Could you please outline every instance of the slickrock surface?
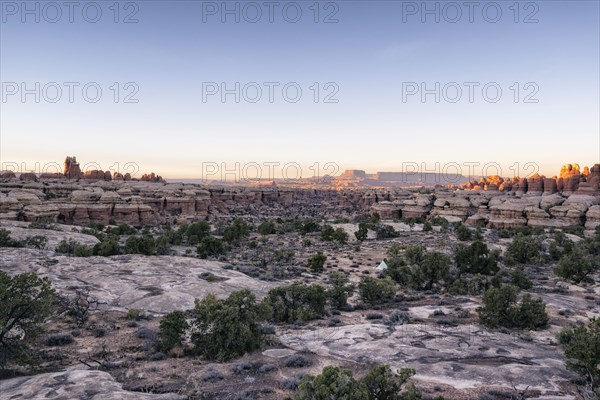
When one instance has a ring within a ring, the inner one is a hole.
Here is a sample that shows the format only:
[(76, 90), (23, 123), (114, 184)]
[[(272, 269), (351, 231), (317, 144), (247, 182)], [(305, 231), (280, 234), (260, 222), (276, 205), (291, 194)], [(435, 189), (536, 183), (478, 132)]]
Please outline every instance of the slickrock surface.
[(184, 398), (175, 394), (149, 394), (125, 391), (108, 372), (85, 370), (69, 370), (63, 372), (39, 374), (40, 375), (22, 377), (0, 381), (0, 399), (22, 399), (41, 400), (45, 399), (64, 400), (176, 400)]

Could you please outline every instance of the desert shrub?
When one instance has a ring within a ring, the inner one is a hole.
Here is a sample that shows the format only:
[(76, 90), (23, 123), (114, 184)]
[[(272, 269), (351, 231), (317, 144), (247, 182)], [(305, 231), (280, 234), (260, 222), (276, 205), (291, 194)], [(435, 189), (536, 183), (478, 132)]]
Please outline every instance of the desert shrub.
[(327, 224), (322, 228), (321, 233), (321, 240), (326, 241), (333, 241), (335, 230), (331, 225)]
[(286, 322), (291, 323), (299, 320), (306, 321), (318, 318), (325, 314), (325, 306), (327, 297), (324, 288), (318, 284), (307, 285), (297, 282), (295, 282), (289, 285), (277, 287), (270, 290), (263, 303), (266, 310), (272, 320), (278, 322)]
[(46, 247), (48, 240), (45, 236), (40, 235), (36, 235), (34, 236), (29, 236), (25, 239), (24, 244), (25, 246), (30, 247), (41, 250), (42, 249), (46, 248)]
[(439, 226), (443, 228), (441, 229), (447, 229), (449, 225), (449, 224), (448, 220), (442, 217), (438, 216), (431, 218), (431, 224), (435, 226)]
[(209, 257), (213, 257), (222, 254), (226, 253), (226, 246), (223, 240), (209, 236), (202, 239), (202, 240), (197, 248), (197, 252), (200, 258), (204, 259)]
[(259, 367), (258, 372), (263, 373), (267, 373), (272, 371), (276, 369), (276, 367), (275, 365), (270, 363), (266, 363)]
[(318, 252), (318, 253), (312, 256), (308, 259), (308, 265), (311, 271), (316, 273), (321, 272), (324, 270), (324, 265), (327, 259), (327, 258), (322, 252)]
[(277, 232), (276, 226), (275, 222), (271, 221), (265, 221), (258, 226), (257, 231), (262, 235), (269, 235), (276, 234)]
[(557, 337), (564, 351), (567, 360), (566, 364), (567, 368), (580, 374), (588, 383), (593, 391), (598, 391), (600, 388), (600, 318), (591, 318), (588, 325), (582, 325), (572, 328), (564, 328)]
[(149, 256), (156, 254), (156, 242), (151, 236), (147, 235), (143, 235), (141, 236), (130, 236), (126, 241), (123, 249), (125, 254), (141, 254)]
[(368, 400), (368, 396), (366, 387), (358, 382), (353, 376), (351, 371), (332, 366), (326, 366), (323, 370), (321, 374), (315, 377), (307, 376), (304, 377), (298, 387), (295, 398), (297, 400), (326, 400), (335, 399), (358, 400)]
[(219, 300), (212, 294), (207, 295), (203, 300), (196, 299), (194, 312), (196, 316), (193, 327), (192, 341), (195, 345), (196, 351), (208, 359), (226, 361), (258, 349), (262, 344), (262, 337), (260, 327), (260, 310), (253, 293), (247, 290), (232, 292), (226, 300)]
[(90, 246), (84, 245), (77, 242), (72, 239), (60, 241), (55, 250), (58, 253), (65, 254), (77, 257), (90, 257), (93, 253), (93, 248)]
[(295, 400), (327, 400), (334, 399), (357, 400), (415, 400), (421, 397), (420, 391), (415, 388), (413, 384), (408, 382), (409, 378), (416, 373), (411, 369), (402, 369), (399, 374), (395, 373), (386, 365), (380, 365), (372, 368), (362, 380), (356, 380), (351, 371), (332, 366), (326, 366), (318, 376), (304, 376), (297, 388)]
[(576, 283), (585, 282), (593, 282), (590, 276), (594, 271), (598, 269), (598, 266), (594, 264), (592, 258), (585, 254), (580, 246), (574, 246), (571, 251), (564, 254), (560, 259), (558, 266), (554, 269), (554, 273), (561, 278), (572, 281)]
[(548, 317), (545, 310), (545, 305), (541, 299), (533, 299), (530, 294), (525, 294), (520, 303), (517, 303), (517, 295), (519, 290), (516, 286), (510, 285), (504, 285), (499, 288), (491, 288), (483, 295), (483, 307), (479, 307), (477, 310), (481, 322), (485, 325), (494, 328), (500, 327), (524, 329), (539, 329), (545, 327), (548, 321)]
[(211, 367), (210, 367), (201, 375), (201, 379), (205, 382), (212, 382), (219, 381), (224, 379), (224, 374), (221, 372)]
[(396, 292), (396, 288), (394, 283), (390, 278), (380, 279), (369, 277), (362, 277), (358, 286), (360, 296), (363, 301), (372, 305), (379, 304), (392, 300)]
[(250, 226), (243, 220), (237, 217), (231, 224), (231, 225), (226, 228), (223, 233), (223, 240), (230, 244), (236, 244), (242, 239), (246, 237), (250, 234)]
[(104, 256), (109, 256), (116, 255), (120, 254), (120, 248), (117, 237), (113, 235), (106, 235), (101, 242), (94, 245), (93, 250), (93, 255)]
[(137, 233), (137, 229), (136, 228), (124, 223), (122, 224), (121, 224), (116, 227), (108, 227), (106, 230), (106, 234), (109, 235), (123, 236), (124, 235), (133, 235)]
[(438, 252), (427, 252), (420, 263), (412, 266), (409, 277), (409, 284), (413, 289), (428, 290), (432, 290), (435, 284), (438, 284), (449, 279), (449, 271), (451, 262), (449, 258), (443, 254)]
[(127, 312), (126, 319), (134, 321), (138, 321), (142, 320), (147, 319), (149, 318), (145, 311), (141, 309), (135, 308), (129, 308)]
[(495, 274), (499, 269), (497, 265), (497, 261), (495, 255), (489, 251), (487, 245), (480, 241), (476, 241), (468, 246), (460, 246), (455, 253), (455, 262), (461, 273), (465, 273), (491, 275)]
[(24, 245), (22, 242), (15, 240), (10, 237), (10, 231), (6, 229), (2, 228), (0, 228), (0, 247), (23, 247)]
[(310, 359), (305, 356), (301, 354), (295, 354), (286, 358), (284, 362), (285, 367), (292, 368), (303, 368), (312, 365), (312, 363)]
[(433, 230), (432, 224), (429, 222), (425, 222), (423, 226), (423, 230), (424, 232), (428, 232)]
[(365, 223), (359, 223), (358, 228), (358, 229), (354, 234), (355, 236), (358, 241), (363, 241), (367, 239), (368, 235), (368, 225)]
[(533, 285), (531, 281), (525, 273), (523, 269), (524, 268), (516, 268), (513, 272), (511, 276), (511, 283), (521, 289), (530, 289)]
[(380, 313), (371, 312), (366, 314), (366, 319), (369, 320), (376, 320), (383, 319), (384, 317), (384, 315)]
[(193, 223), (185, 226), (185, 229), (182, 229), (182, 233), (187, 237), (188, 244), (193, 245), (197, 245), (200, 241), (206, 237), (210, 236), (210, 225), (205, 221), (198, 221), (200, 222)]
[(448, 287), (450, 293), (457, 295), (479, 295), (486, 291), (490, 288), (499, 285), (495, 285), (496, 281), (496, 276), (492, 277), (486, 275), (476, 274), (463, 275), (454, 280)]
[(388, 317), (386, 321), (386, 324), (391, 325), (402, 325), (406, 323), (410, 322), (410, 317), (408, 311), (394, 310)]
[(49, 335), (46, 339), (46, 345), (51, 346), (61, 346), (70, 344), (74, 342), (74, 339), (72, 335), (67, 333), (58, 333), (60, 334), (55, 334)]
[(415, 369), (402, 368), (399, 373), (393, 372), (388, 365), (378, 365), (373, 367), (361, 381), (367, 390), (367, 398), (370, 400), (411, 400), (421, 398), (420, 392), (412, 383), (408, 382), (409, 378), (415, 374)]
[(405, 262), (409, 265), (416, 265), (420, 264), (423, 260), (427, 251), (424, 245), (418, 244), (415, 245), (410, 245), (405, 248), (404, 255)]
[(394, 238), (399, 236), (399, 232), (396, 231), (393, 227), (394, 226), (383, 224), (378, 224), (375, 228), (376, 236), (377, 240), (381, 240), (385, 239)]
[(560, 231), (556, 231), (554, 234), (553, 239), (548, 249), (550, 257), (554, 260), (559, 260), (563, 255), (572, 251), (574, 247), (574, 243), (569, 239), (564, 232)]
[(158, 336), (159, 340), (159, 346), (162, 352), (167, 352), (177, 346), (181, 347), (183, 344), (184, 336), (189, 326), (186, 320), (185, 315), (182, 311), (176, 310), (166, 315), (161, 319)]
[(349, 283), (349, 278), (346, 276), (337, 272), (333, 272), (329, 274), (329, 280), (333, 287), (326, 292), (333, 306), (339, 309), (343, 308), (347, 306), (347, 299), (353, 294), (355, 287), (353, 284)]
[(0, 368), (4, 368), (9, 361), (22, 365), (35, 365), (35, 354), (29, 347), (44, 330), (42, 323), (52, 314), (52, 299), (54, 295), (54, 290), (47, 278), (39, 278), (36, 273), (25, 273), (11, 276), (0, 270)]
[(524, 264), (531, 263), (535, 264), (541, 262), (540, 246), (536, 239), (530, 236), (525, 236), (520, 234), (516, 236), (506, 250), (506, 262), (510, 264), (515, 263)]
[(460, 241), (467, 241), (471, 240), (473, 236), (472, 231), (466, 226), (467, 225), (461, 224), (457, 227), (456, 231), (457, 237)]

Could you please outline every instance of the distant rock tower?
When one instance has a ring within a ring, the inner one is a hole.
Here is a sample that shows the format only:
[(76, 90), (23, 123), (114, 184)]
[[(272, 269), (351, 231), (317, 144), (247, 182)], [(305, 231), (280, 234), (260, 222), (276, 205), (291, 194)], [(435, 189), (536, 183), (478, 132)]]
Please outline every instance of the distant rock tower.
[(74, 156), (72, 157), (67, 156), (64, 163), (64, 175), (69, 179), (78, 179), (82, 176), (81, 171), (79, 164)]

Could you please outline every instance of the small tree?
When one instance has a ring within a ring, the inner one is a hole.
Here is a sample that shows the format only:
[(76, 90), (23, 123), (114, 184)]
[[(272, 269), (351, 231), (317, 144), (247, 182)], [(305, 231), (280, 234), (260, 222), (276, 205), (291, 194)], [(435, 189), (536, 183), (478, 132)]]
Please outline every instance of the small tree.
[(337, 241), (340, 244), (346, 244), (348, 240), (348, 235), (346, 231), (342, 228), (336, 228), (334, 232), (332, 238), (333, 236), (333, 240)]
[(412, 400), (420, 398), (420, 392), (413, 384), (408, 382), (409, 378), (417, 372), (413, 369), (405, 368), (401, 369), (399, 374), (392, 371), (388, 365), (379, 365), (372, 368), (362, 380), (362, 382), (367, 389), (369, 400)]
[(159, 335), (159, 346), (162, 351), (167, 352), (177, 346), (181, 347), (183, 344), (183, 340), (186, 330), (190, 327), (186, 320), (185, 315), (182, 311), (176, 310), (164, 316), (160, 322)]
[(563, 348), (567, 359), (566, 367), (580, 374), (587, 380), (593, 391), (600, 389), (600, 318), (592, 318), (587, 326), (582, 325), (574, 328), (564, 328), (558, 336), (559, 342)]
[(256, 301), (254, 294), (247, 290), (232, 292), (226, 300), (218, 300), (213, 294), (209, 294), (201, 301), (196, 298), (194, 310), (196, 317), (192, 339), (198, 353), (202, 354), (206, 358), (212, 360), (226, 361), (257, 349), (263, 344), (259, 322), (261, 313)]
[(545, 309), (545, 305), (541, 299), (533, 299), (530, 294), (525, 294), (521, 302), (517, 304), (517, 295), (519, 291), (518, 287), (511, 285), (504, 285), (499, 288), (491, 288), (483, 295), (483, 306), (477, 309), (480, 319), (483, 324), (493, 328), (500, 327), (524, 329), (539, 329), (545, 327), (548, 321), (548, 317)]
[(461, 224), (456, 228), (457, 238), (461, 241), (468, 241), (472, 239), (472, 231), (466, 226), (462, 224)]
[(298, 320), (305, 321), (319, 318), (325, 314), (325, 308), (327, 297), (324, 288), (318, 284), (306, 285), (299, 282), (295, 282), (287, 286), (281, 286), (271, 289), (264, 301), (263, 305), (275, 322), (287, 322), (292, 323)]
[(226, 246), (223, 240), (209, 236), (202, 239), (202, 240), (197, 248), (197, 252), (200, 258), (206, 259), (210, 256), (215, 256), (226, 253)]
[(368, 235), (368, 225), (365, 223), (359, 223), (358, 228), (358, 229), (354, 234), (355, 236), (358, 241), (363, 241), (367, 239)]
[(362, 300), (372, 305), (379, 304), (392, 299), (396, 292), (396, 287), (394, 283), (390, 278), (382, 279), (378, 279), (370, 277), (363, 277), (358, 285), (359, 293)]
[(554, 269), (554, 273), (561, 278), (572, 281), (576, 283), (585, 282), (593, 282), (590, 276), (597, 268), (589, 256), (588, 257), (579, 246), (575, 246), (571, 251), (564, 254), (560, 259), (559, 265)]
[(324, 269), (324, 265), (327, 259), (327, 258), (322, 252), (318, 252), (318, 253), (312, 256), (308, 259), (308, 265), (312, 272), (319, 273), (317, 272), (322, 272)]
[(55, 293), (48, 278), (39, 278), (36, 273), (23, 273), (12, 277), (0, 270), (0, 367), (4, 369), (8, 361), (12, 361), (20, 365), (35, 365), (35, 358), (29, 346), (44, 330), (42, 323), (52, 314), (52, 299)]
[(328, 295), (331, 300), (333, 306), (339, 309), (344, 308), (347, 304), (347, 299), (351, 296), (355, 289), (355, 285), (349, 283), (348, 277), (344, 275), (337, 272), (333, 272), (329, 274), (329, 279), (333, 287), (328, 291)]
[(421, 263), (412, 267), (410, 281), (412, 287), (416, 289), (422, 289), (429, 290), (433, 289), (434, 284), (435, 284), (449, 279), (450, 259), (442, 253), (436, 252), (427, 252), (421, 262)]
[(323, 370), (321, 374), (315, 377), (307, 376), (304, 377), (298, 387), (295, 398), (297, 400), (329, 400), (334, 399), (357, 400), (369, 400), (368, 393), (366, 387), (354, 378), (352, 372), (348, 370), (344, 370), (334, 366), (326, 366)]
[(277, 233), (276, 226), (275, 222), (271, 221), (265, 221), (259, 225), (257, 229), (260, 234), (263, 235), (270, 235), (275, 234)]
[(458, 248), (455, 254), (455, 261), (461, 273), (466, 273), (492, 275), (496, 273), (499, 269), (497, 265), (496, 257), (490, 253), (486, 244), (480, 241), (476, 241), (468, 246), (462, 246)]
[(539, 263), (541, 260), (539, 245), (535, 238), (531, 236), (524, 236), (519, 233), (513, 240), (506, 250), (507, 258), (507, 263), (518, 263), (522, 264), (531, 263)]
[(522, 267), (519, 267), (514, 270), (511, 277), (512, 284), (520, 288), (521, 289), (530, 289), (533, 285), (531, 281), (525, 273)]

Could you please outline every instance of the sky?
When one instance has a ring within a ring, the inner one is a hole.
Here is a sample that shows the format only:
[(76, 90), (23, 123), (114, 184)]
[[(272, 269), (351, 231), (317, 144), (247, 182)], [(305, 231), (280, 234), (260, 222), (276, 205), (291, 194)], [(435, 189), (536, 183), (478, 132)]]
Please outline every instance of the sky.
[(319, 176), (345, 170), (450, 172), (528, 176), (535, 172), (549, 176), (557, 175), (562, 164), (579, 162), (582, 166), (600, 162), (599, 1), (525, 1), (469, 2), (348, 1), (126, 1), (66, 2), (0, 1), (0, 79), (2, 86), (0, 109), (0, 169), (49, 172), (61, 167), (66, 155), (76, 156), (84, 168), (135, 173), (154, 171), (167, 178), (242, 177)]

